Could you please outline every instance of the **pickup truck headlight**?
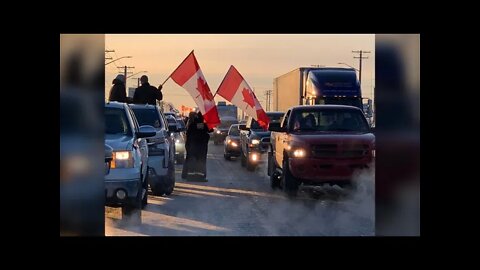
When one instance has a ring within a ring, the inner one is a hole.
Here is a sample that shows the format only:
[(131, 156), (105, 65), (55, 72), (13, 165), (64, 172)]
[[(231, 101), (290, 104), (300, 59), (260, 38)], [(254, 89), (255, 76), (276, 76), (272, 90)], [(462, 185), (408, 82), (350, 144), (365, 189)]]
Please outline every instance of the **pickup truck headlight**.
[(111, 168), (133, 168), (134, 162), (132, 153), (129, 151), (117, 151), (113, 153), (113, 159), (111, 163)]
[(305, 149), (301, 148), (298, 148), (293, 151), (293, 156), (297, 158), (302, 158), (306, 156), (306, 152)]
[(257, 145), (261, 142), (260, 141), (259, 139), (253, 139), (251, 142), (251, 144), (256, 145)]

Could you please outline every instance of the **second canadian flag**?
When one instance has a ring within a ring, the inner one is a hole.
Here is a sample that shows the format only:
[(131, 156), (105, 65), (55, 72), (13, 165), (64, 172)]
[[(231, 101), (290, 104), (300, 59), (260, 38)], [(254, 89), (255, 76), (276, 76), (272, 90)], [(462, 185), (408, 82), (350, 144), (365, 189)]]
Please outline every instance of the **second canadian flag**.
[(244, 111), (247, 115), (253, 118), (266, 130), (270, 121), (264, 110), (255, 95), (251, 88), (245, 80), (233, 65), (229, 69), (218, 89), (217, 94), (221, 96)]

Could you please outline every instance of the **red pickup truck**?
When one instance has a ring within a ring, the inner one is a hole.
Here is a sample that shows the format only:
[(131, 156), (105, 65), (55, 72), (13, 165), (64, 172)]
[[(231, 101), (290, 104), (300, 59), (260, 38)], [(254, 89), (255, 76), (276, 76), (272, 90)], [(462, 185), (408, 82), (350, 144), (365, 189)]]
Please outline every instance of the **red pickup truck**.
[(352, 184), (352, 175), (355, 170), (369, 167), (374, 159), (375, 151), (375, 138), (362, 111), (358, 108), (352, 106), (336, 105), (315, 105), (311, 106), (295, 106), (288, 110), (280, 123), (273, 123), (268, 126), (271, 133), (271, 146), (268, 155), (268, 175), (270, 176), (272, 188), (281, 187), (290, 196), (295, 196), (301, 184), (305, 186), (315, 186), (326, 183), (336, 184), (340, 186)]

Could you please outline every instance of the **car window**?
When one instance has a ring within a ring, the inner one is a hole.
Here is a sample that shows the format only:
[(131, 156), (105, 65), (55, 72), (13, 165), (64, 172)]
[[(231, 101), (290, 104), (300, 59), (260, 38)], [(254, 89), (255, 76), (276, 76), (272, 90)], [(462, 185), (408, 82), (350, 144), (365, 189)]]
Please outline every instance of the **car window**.
[(176, 118), (171, 117), (167, 117), (167, 120), (169, 124), (177, 124), (176, 120), (174, 119)]
[(232, 127), (231, 125), (228, 135), (234, 136), (238, 136), (240, 135), (239, 126), (237, 125), (233, 125)]
[(132, 131), (125, 110), (116, 108), (105, 108), (105, 134), (119, 134), (132, 136)]
[(139, 125), (135, 116), (135, 115), (132, 110), (128, 107), (127, 108), (130, 115), (130, 117), (133, 122), (134, 128), (136, 133), (137, 132), (139, 131)]
[(183, 120), (181, 119), (175, 119), (177, 120), (177, 124), (178, 124), (180, 128), (185, 128), (185, 124)]
[(137, 122), (140, 126), (145, 125), (150, 125), (157, 129), (162, 128), (163, 126), (163, 122), (162, 122), (158, 113), (156, 109), (146, 109), (134, 108), (132, 109), (136, 117)]
[(288, 123), (288, 119), (291, 111), (290, 110), (284, 115), (281, 125), (281, 127), (286, 127)]

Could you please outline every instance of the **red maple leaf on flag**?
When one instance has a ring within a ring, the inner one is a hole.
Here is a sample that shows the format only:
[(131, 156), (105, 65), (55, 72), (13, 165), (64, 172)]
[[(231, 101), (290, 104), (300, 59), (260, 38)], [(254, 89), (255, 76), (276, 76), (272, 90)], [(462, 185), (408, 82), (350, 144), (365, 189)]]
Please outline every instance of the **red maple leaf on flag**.
[(249, 106), (253, 108), (255, 106), (255, 102), (251, 92), (246, 88), (245, 87), (242, 91), (243, 99)]
[(213, 100), (213, 97), (207, 84), (201, 77), (198, 77), (197, 80), (197, 89), (202, 97), (203, 100)]

